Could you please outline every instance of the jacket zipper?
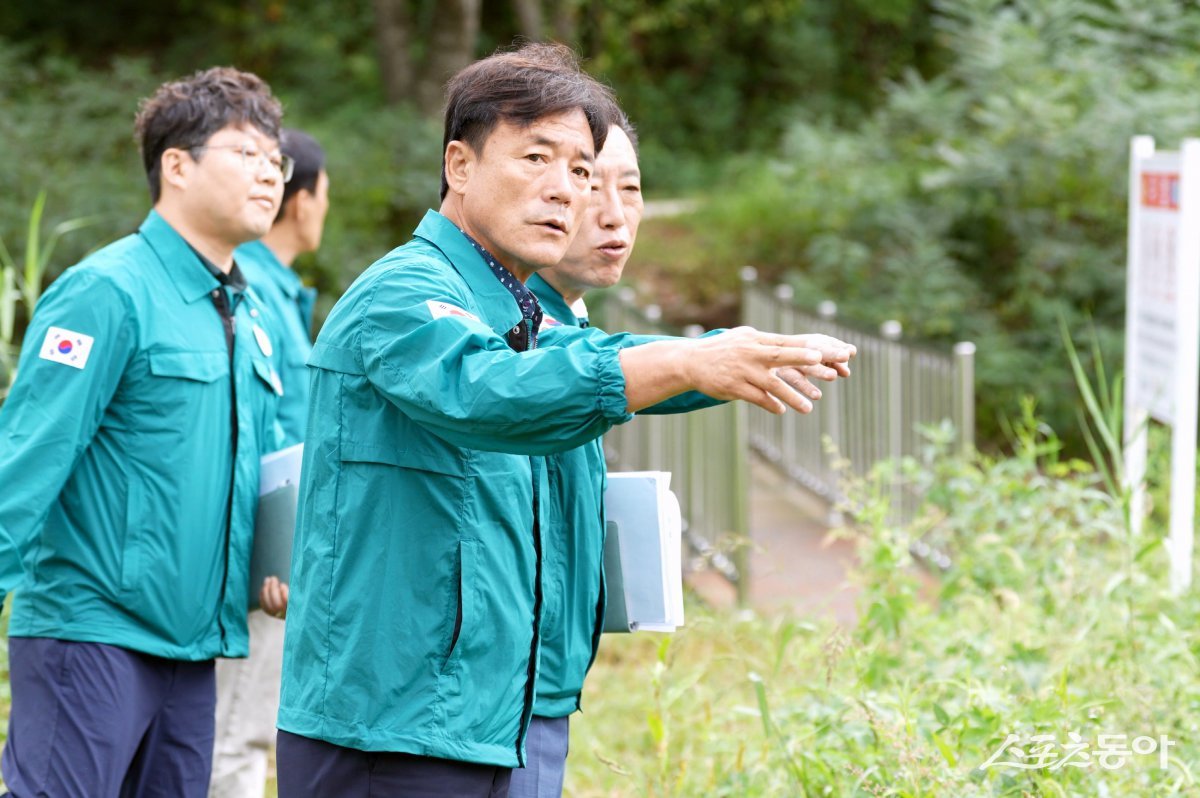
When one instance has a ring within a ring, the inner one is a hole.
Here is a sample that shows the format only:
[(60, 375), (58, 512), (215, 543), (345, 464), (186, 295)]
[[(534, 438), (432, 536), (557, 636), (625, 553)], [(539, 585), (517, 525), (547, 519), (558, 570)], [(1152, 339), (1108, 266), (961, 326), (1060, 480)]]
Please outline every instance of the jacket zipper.
[[(539, 478), (540, 472), (534, 457), (530, 457), (531, 472), (533, 480), (532, 488), (533, 498), (533, 539), (535, 551), (535, 583), (532, 634), (522, 719), (516, 743), (516, 752), (519, 766), (524, 767), (526, 763), (521, 754), (521, 746), (532, 715), (535, 698), (537, 655), (540, 637), (539, 630), (543, 598), (542, 585), (542, 552), (539, 510), (540, 503), (539, 488)], [(525, 351), (531, 351), (534, 334), (530, 320), (525, 319), (521, 322), (527, 326)]]
[(231, 468), (225, 518), (224, 541), (224, 552), (220, 598), (217, 611), (217, 623), (221, 641), (221, 650), (225, 650), (226, 632), (222, 617), (228, 581), (231, 540), (232, 513), (236, 483), (237, 460), (239, 437), (235, 360), (236, 328), (236, 319), (227, 294), (223, 287), (213, 291), (214, 303), (222, 320), (229, 357), (229, 372), (231, 411), (230, 416)]

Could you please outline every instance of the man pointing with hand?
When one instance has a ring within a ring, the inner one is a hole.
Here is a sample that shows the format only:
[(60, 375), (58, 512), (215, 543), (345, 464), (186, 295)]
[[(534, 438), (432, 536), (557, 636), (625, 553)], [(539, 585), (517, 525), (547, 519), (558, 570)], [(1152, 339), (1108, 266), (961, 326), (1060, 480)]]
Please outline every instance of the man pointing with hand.
[(570, 51), (557, 45), (532, 45), (475, 62), (451, 79), (448, 91), (441, 209), (427, 214), (411, 240), (367, 269), (334, 307), (314, 347), (312, 393), (287, 621), (278, 749), (280, 796), (506, 796), (512, 768), (525, 763), (525, 737), (533, 707), (542, 605), (542, 498), (548, 493), (543, 455), (574, 449), (645, 408), (694, 390), (718, 400), (744, 399), (774, 412), (812, 407), (782, 369), (848, 362), (854, 347), (822, 336), (779, 336), (742, 328), (699, 340), (667, 340), (637, 345), (633, 337), (563, 326), (542, 330), (543, 310), (523, 281), (564, 256), (589, 204), (591, 171), (616, 112), (610, 93), (579, 70)]

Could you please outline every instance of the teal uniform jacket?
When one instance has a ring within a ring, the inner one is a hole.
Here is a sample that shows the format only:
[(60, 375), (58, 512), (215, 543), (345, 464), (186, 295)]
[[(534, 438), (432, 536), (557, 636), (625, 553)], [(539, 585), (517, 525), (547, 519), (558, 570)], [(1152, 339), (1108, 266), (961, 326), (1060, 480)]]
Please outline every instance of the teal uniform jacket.
[(310, 365), (315, 367), (290, 588), (279, 729), (358, 750), (402, 752), (507, 767), (523, 765), (525, 733), (532, 710), (538, 622), (540, 547), (535, 525), (535, 479), (546, 494), (540, 455), (573, 449), (629, 419), (617, 339), (565, 328), (543, 332), (538, 349), (517, 354), (504, 335), (522, 320), (518, 305), (460, 231), (445, 217), (430, 211), (411, 240), (368, 268), (334, 307), (315, 343)]
[[(549, 493), (544, 503), (541, 642), (534, 715), (551, 718), (564, 717), (580, 709), (584, 679), (597, 654), (605, 610), (603, 559), (605, 535), (604, 497), (607, 469), (602, 439), (598, 439), (546, 458)], [(537, 273), (526, 284), (535, 293), (546, 315), (543, 330), (558, 324), (577, 327), (584, 322), (556, 290)], [(700, 393), (689, 392), (639, 412), (643, 414), (679, 413), (708, 407), (721, 403)], [(628, 343), (643, 343), (661, 340), (661, 336), (631, 336)]]
[[(157, 213), (151, 212), (137, 233), (109, 245), (68, 270), (42, 296), (25, 339), (16, 384), (0, 412), (0, 589), (15, 590), (9, 635), (104, 643), (168, 658), (191, 661), (248, 654), (246, 610), (253, 522), (257, 503), (260, 454), (275, 447), (278, 376), (258, 342), (263, 314), (252, 292), (244, 292), (235, 302), (236, 337), (232, 368), (223, 323), (209, 293), (223, 289), (184, 240)], [(233, 451), (233, 423), (237, 422), (237, 450)]]
[(309, 401), (309, 372), (307, 362), (312, 350), (311, 333), (313, 308), (316, 296), (315, 289), (304, 287), (299, 276), (280, 261), (270, 249), (259, 240), (240, 246), (235, 253), (235, 258), (249, 284), (271, 313), (275, 325), (280, 375), (285, 390), (279, 404), (279, 422), (283, 430), (285, 447), (304, 441)]

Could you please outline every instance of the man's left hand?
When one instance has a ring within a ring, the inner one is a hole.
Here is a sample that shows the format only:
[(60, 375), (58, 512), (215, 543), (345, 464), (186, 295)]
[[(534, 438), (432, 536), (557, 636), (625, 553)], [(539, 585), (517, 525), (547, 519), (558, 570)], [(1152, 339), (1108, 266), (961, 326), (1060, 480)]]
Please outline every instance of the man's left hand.
[(285, 619), (287, 610), (289, 589), (287, 583), (283, 582), (276, 576), (269, 576), (264, 581), (260, 593), (260, 607), (267, 614), (280, 619)]

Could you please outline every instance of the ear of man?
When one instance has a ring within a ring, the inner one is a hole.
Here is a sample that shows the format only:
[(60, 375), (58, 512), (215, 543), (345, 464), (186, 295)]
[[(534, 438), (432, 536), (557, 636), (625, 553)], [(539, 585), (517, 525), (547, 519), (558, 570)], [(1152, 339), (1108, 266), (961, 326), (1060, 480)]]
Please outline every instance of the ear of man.
[(476, 153), (465, 141), (453, 140), (447, 146), (444, 157), (446, 178), (450, 190), (458, 195), (464, 193), (466, 186), (470, 179), (476, 159)]
[(161, 154), (160, 171), (160, 186), (165, 188), (168, 184), (177, 189), (186, 188), (188, 176), (194, 163), (185, 150), (177, 148), (168, 148)]
[(289, 197), (282, 209), (282, 217), (279, 221), (302, 223), (310, 213), (310, 204), (313, 198), (312, 193), (307, 189), (299, 189), (296, 193)]

